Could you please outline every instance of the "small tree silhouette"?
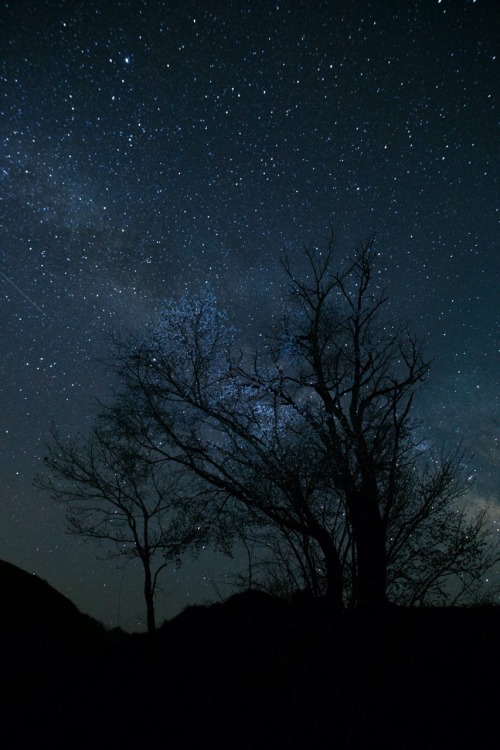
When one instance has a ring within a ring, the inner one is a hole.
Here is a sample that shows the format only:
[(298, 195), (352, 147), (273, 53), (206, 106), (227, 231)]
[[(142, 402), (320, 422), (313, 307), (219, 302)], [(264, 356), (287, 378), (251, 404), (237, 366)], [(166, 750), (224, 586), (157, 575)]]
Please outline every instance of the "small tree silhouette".
[(203, 520), (205, 493), (196, 489), (193, 482), (180, 467), (166, 467), (154, 460), (154, 456), (124, 435), (118, 422), (111, 411), (105, 411), (99, 418), (87, 438), (76, 437), (65, 442), (54, 428), (45, 463), (48, 473), (37, 478), (38, 487), (49, 491), (54, 499), (67, 507), (68, 532), (106, 545), (108, 558), (138, 559), (142, 565), (148, 632), (156, 629), (154, 601), (160, 574), (171, 562), (180, 562), (180, 557), (186, 549), (201, 541), (205, 525)]

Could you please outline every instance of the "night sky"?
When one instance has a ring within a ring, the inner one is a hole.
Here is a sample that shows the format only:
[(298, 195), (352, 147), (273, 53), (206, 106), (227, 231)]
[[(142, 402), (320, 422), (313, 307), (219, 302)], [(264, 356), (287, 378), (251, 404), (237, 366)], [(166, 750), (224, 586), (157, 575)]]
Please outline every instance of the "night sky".
[[(113, 378), (97, 360), (109, 352), (109, 331), (144, 330), (163, 298), (210, 283), (249, 345), (281, 306), (284, 296), (278, 258), (285, 251), (299, 259), (302, 243), (323, 242), (332, 223), (344, 251), (374, 232), (382, 255), (380, 270), (391, 296), (391, 312), (410, 320), (414, 330), (425, 337), (427, 354), (434, 359), (428, 383), (416, 406), (425, 438), (452, 446), (459, 438), (474, 455), (470, 472), (478, 475), (469, 501), (475, 506), (488, 502), (492, 518), (500, 520), (498, 485), (498, 235), (498, 4), (493, 0), (267, 1), (14, 0), (1, 3), (0, 243), (1, 448), (0, 557), (40, 575), (95, 618), (133, 630), (143, 626), (139, 574), (95, 559), (96, 547), (65, 535), (64, 511), (33, 488), (52, 420), (65, 435), (87, 429), (97, 410), (96, 399), (109, 396)], [(197, 561), (164, 575), (164, 594), (158, 601), (159, 622), (194, 601), (215, 600), (212, 577), (226, 594), (223, 563), (208, 550)]]

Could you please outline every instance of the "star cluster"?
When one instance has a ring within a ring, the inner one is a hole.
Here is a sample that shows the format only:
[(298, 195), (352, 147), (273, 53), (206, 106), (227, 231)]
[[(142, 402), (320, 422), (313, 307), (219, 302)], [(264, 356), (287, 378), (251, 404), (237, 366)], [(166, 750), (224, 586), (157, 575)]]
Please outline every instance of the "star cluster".
[[(272, 314), (283, 295), (277, 260), (282, 251), (298, 256), (302, 244), (323, 240), (331, 222), (345, 248), (375, 232), (382, 255), (381, 279), (388, 284), (394, 313), (409, 318), (435, 360), (419, 408), (431, 435), (449, 444), (461, 438), (476, 452), (477, 494), (494, 506), (498, 448), (495, 435), (497, 336), (498, 241), (497, 46), (495, 1), (361, 2), (236, 0), (197, 2), (25, 0), (0, 3), (0, 31), (3, 41), (1, 77), (0, 180), (2, 202), (0, 283), (2, 415), (0, 556), (44, 576), (93, 615), (114, 623), (118, 597), (123, 603), (122, 625), (134, 627), (141, 605), (134, 598), (118, 571), (93, 560), (93, 551), (66, 537), (60, 509), (33, 491), (32, 478), (40, 468), (51, 420), (65, 432), (84, 431), (96, 410), (95, 397), (107, 398), (111, 378), (97, 360), (107, 354), (107, 332), (145, 327), (162, 298), (209, 282), (249, 340)], [(207, 581), (216, 558), (203, 558), (172, 576), (165, 611), (169, 615), (192, 598), (213, 595)]]

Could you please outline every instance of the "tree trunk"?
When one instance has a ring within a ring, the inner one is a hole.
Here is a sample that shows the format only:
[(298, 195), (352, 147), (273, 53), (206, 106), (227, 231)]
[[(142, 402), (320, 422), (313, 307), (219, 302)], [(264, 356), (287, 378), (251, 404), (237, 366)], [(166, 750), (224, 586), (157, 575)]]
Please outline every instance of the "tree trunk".
[(373, 526), (355, 535), (358, 571), (356, 608), (363, 610), (377, 610), (387, 605), (387, 596), (386, 592), (387, 580), (384, 537), (374, 533)]
[(147, 617), (147, 628), (149, 633), (155, 632), (156, 628), (154, 604), (153, 586), (150, 566), (148, 561), (143, 561), (145, 577), (144, 582), (144, 594), (146, 603)]
[(385, 543), (385, 528), (379, 513), (378, 505), (375, 499), (366, 494), (350, 498), (349, 507), (353, 538), (356, 550), (357, 574), (355, 608), (361, 610), (377, 610), (387, 606), (387, 565)]
[(344, 609), (343, 594), (343, 573), (342, 568), (336, 547), (329, 533), (324, 529), (318, 525), (314, 530), (313, 536), (317, 541), (323, 554), (325, 566), (327, 583), (325, 595), (325, 602), (330, 613), (334, 615), (340, 615)]

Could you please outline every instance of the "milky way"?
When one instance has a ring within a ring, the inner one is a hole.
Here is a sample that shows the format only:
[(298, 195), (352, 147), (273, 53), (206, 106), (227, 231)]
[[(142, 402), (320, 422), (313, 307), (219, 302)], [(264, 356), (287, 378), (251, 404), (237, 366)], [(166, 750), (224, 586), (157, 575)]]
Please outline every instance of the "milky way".
[[(315, 2), (179, 2), (18, 0), (1, 4), (2, 72), (0, 184), (1, 198), (0, 290), (2, 415), (0, 556), (40, 575), (95, 617), (137, 628), (143, 605), (133, 589), (134, 578), (94, 559), (95, 549), (65, 536), (62, 510), (32, 489), (52, 420), (66, 434), (87, 429), (97, 409), (95, 399), (109, 396), (112, 378), (97, 360), (107, 355), (109, 332), (145, 328), (163, 298), (210, 282), (244, 336), (250, 341), (278, 308), (284, 292), (277, 259), (284, 250), (297, 259), (303, 243), (320, 242), (333, 224), (344, 251), (374, 232), (381, 252), (381, 279), (388, 285), (393, 314), (409, 319), (434, 359), (430, 379), (418, 404), (426, 438), (451, 445), (460, 439), (476, 454), (470, 469), (477, 474), (474, 502), (487, 502), (496, 513), (498, 389), (494, 371), (498, 364), (498, 138), (496, 2)], [(209, 553), (169, 576), (159, 615), (170, 616), (190, 601), (214, 598), (209, 578), (225, 581), (222, 561)]]

